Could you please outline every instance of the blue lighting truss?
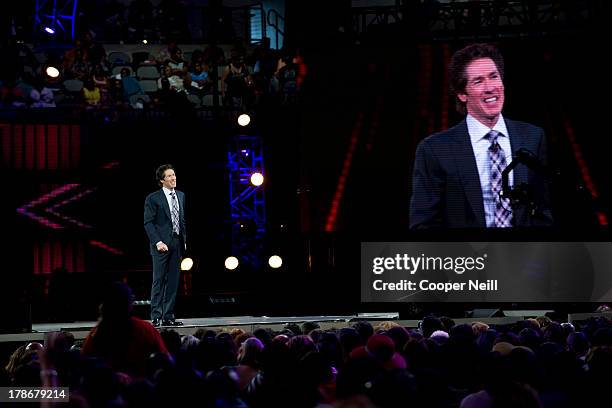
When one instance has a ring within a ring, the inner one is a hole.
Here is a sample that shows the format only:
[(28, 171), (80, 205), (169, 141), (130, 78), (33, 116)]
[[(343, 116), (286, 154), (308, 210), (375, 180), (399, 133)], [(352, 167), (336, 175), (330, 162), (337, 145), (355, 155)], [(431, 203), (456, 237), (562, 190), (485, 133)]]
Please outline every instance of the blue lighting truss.
[(263, 142), (261, 137), (241, 135), (233, 138), (230, 142), (228, 153), (228, 161), (230, 192), (230, 209), (232, 221), (232, 248), (236, 256), (241, 256), (253, 267), (259, 267), (261, 263), (260, 255), (262, 238), (266, 230), (265, 195), (265, 183), (259, 186), (252, 185), (250, 179), (253, 172), (259, 172), (265, 176), (263, 154)]
[(36, 33), (45, 27), (51, 28), (57, 35), (61, 33), (70, 35), (70, 40), (74, 40), (75, 36), (75, 28), (78, 0), (36, 0), (34, 20), (34, 31), (36, 39)]

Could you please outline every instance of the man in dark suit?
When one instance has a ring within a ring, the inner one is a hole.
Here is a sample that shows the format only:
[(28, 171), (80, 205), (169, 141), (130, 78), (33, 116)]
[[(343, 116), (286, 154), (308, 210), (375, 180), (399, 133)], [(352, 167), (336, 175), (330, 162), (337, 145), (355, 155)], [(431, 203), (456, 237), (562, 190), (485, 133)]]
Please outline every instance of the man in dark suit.
[(151, 294), (151, 320), (155, 326), (180, 326), (184, 323), (175, 320), (174, 309), (180, 274), (179, 269), (181, 258), (186, 248), (186, 226), (184, 212), (185, 197), (183, 192), (176, 190), (176, 175), (172, 165), (167, 164), (159, 167), (156, 172), (156, 177), (162, 188), (148, 195), (145, 200), (144, 211), (144, 226), (150, 241), (150, 248), (153, 264), (153, 278)]
[(410, 228), (495, 228), (552, 226), (552, 220), (546, 183), (542, 173), (524, 165), (518, 165), (509, 174), (509, 186), (527, 186), (527, 195), (533, 206), (513, 205), (508, 198), (501, 196), (501, 174), (517, 151), (526, 148), (541, 165), (546, 165), (546, 139), (542, 129), (526, 123), (505, 119), (501, 113), (504, 103), (504, 65), (502, 56), (495, 47), (485, 44), (473, 44), (458, 51), (454, 54), (449, 67), (452, 91), (457, 96), (457, 110), (467, 115), (463, 121), (449, 130), (434, 134), (421, 141), (417, 147), (413, 175), (410, 220)]

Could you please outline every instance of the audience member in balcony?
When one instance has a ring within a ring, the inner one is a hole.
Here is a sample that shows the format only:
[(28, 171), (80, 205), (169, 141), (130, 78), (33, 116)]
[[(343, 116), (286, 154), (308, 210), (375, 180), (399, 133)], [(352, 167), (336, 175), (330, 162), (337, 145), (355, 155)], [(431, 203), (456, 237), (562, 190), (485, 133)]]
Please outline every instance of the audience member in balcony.
[(140, 97), (136, 99), (133, 103), (131, 103), (132, 108), (140, 110), (145, 109), (146, 109), (149, 107), (149, 103), (147, 101), (144, 97), (144, 94), (143, 97)]
[(194, 49), (191, 54), (191, 59), (190, 61), (186, 61), (188, 67), (190, 70), (195, 63), (199, 63), (203, 66), (205, 63), (204, 58), (204, 54), (202, 50), (198, 48), (199, 49)]
[(166, 60), (167, 61), (171, 58), (172, 50), (173, 50), (179, 47), (178, 46), (176, 42), (173, 41), (168, 44), (168, 46), (161, 48), (159, 52), (155, 57), (155, 61), (160, 67), (166, 64)]
[(253, 66), (253, 74), (252, 74), (255, 92), (258, 97), (269, 94), (271, 91), (271, 81), (277, 69), (277, 63), (278, 59), (273, 50), (270, 49), (270, 39), (266, 36), (260, 45), (256, 47), (251, 56), (248, 63)]
[(217, 45), (217, 43), (213, 40), (211, 40), (207, 47), (204, 49), (202, 58), (204, 62), (208, 64), (212, 68), (216, 68), (225, 64), (225, 54), (223, 49)]
[(166, 73), (162, 72), (162, 76), (157, 81), (159, 89), (153, 97), (153, 106), (166, 111), (180, 113), (184, 110), (183, 114), (193, 107), (187, 98), (187, 94), (182, 87), (183, 83), (182, 79), (176, 75), (167, 76), (170, 72), (170, 68), (167, 68)]
[(93, 78), (87, 78), (84, 84), (82, 91), (82, 96), (85, 103), (86, 107), (98, 107), (101, 102), (101, 95), (100, 88), (95, 85)]
[(65, 52), (64, 59), (64, 75), (65, 79), (77, 79), (84, 80), (89, 74), (90, 67), (83, 49), (81, 40), (77, 39), (75, 42), (75, 47)]
[(94, 67), (92, 71), (92, 78), (95, 85), (99, 88), (100, 92), (100, 101), (101, 105), (107, 105), (109, 97), (109, 84), (108, 73), (104, 71), (102, 64), (98, 63)]
[(55, 104), (53, 92), (54, 91), (44, 86), (40, 92), (35, 89), (31, 91), (30, 96), (32, 100), (31, 108), (51, 108), (56, 107), (56, 102)]
[(528, 184), (530, 198), (536, 207), (533, 211), (526, 205), (511, 205), (510, 199), (501, 197), (501, 172), (512, 160), (513, 154), (520, 149), (527, 149), (541, 165), (546, 165), (546, 138), (542, 129), (526, 123), (509, 120), (502, 115), (505, 97), (503, 56), (496, 48), (488, 44), (472, 44), (456, 52), (452, 58), (449, 68), (450, 82), (456, 98), (457, 111), (468, 116), (455, 127), (426, 138), (419, 143), (415, 154), (410, 211), (410, 228), (486, 228), (545, 227), (553, 225), (546, 181), (541, 173), (520, 165), (510, 175), (510, 185)]
[(127, 107), (128, 103), (125, 99), (125, 94), (123, 88), (123, 83), (121, 80), (114, 78), (109, 78), (109, 84), (108, 105), (116, 107)]
[(145, 94), (141, 87), (139, 82), (135, 77), (131, 76), (130, 70), (127, 68), (122, 68), (121, 71), (121, 80), (123, 88), (124, 94), (124, 101), (129, 103), (130, 96), (135, 95), (140, 95)]
[(27, 102), (25, 97), (22, 91), (19, 87), (13, 86), (5, 86), (2, 90), (2, 107), (9, 108), (27, 108)]
[(247, 105), (249, 101), (248, 100), (253, 90), (253, 82), (243, 58), (236, 55), (231, 60), (229, 65), (224, 70), (221, 85), (221, 93), (224, 99), (224, 103), (229, 106), (238, 107), (243, 107)]
[(182, 75), (182, 71), (178, 73), (173, 72), (172, 68), (168, 65), (165, 65), (162, 71), (161, 76), (158, 80), (158, 89), (162, 91), (166, 89), (173, 92), (178, 93), (185, 93), (184, 81)]
[(74, 41), (74, 47), (67, 49), (64, 53), (63, 62), (65, 70), (68, 70), (75, 62), (78, 58), (82, 58), (82, 52), (81, 41), (78, 37)]
[(177, 75), (184, 72), (186, 66), (185, 62), (183, 58), (183, 54), (182, 50), (178, 47), (177, 47), (173, 49), (172, 48), (170, 58), (166, 62), (166, 66), (171, 68), (173, 74)]
[(199, 62), (192, 63), (192, 70), (185, 75), (185, 87), (189, 93), (195, 94), (201, 97), (208, 94), (212, 93), (212, 81), (209, 74), (208, 69), (209, 69), (208, 65), (203, 65)]
[(106, 56), (106, 51), (103, 46), (103, 45), (95, 41), (91, 31), (84, 31), (81, 44), (85, 58), (85, 59), (90, 66), (94, 66), (97, 64), (101, 63)]
[(294, 102), (297, 94), (297, 89), (298, 67), (293, 61), (293, 57), (283, 57), (279, 62), (279, 67), (275, 74), (275, 76), (278, 81), (278, 89), (282, 97), (282, 103), (289, 103)]

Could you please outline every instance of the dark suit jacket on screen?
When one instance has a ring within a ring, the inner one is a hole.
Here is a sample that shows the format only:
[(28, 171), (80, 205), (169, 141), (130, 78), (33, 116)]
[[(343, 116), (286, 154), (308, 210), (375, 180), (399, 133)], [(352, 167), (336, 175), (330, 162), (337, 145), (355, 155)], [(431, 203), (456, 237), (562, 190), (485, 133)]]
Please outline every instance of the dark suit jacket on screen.
[[(482, 193), (478, 170), (466, 122), (464, 120), (453, 128), (430, 136), (421, 141), (417, 147), (412, 180), (412, 196), (410, 208), (410, 228), (485, 228), (486, 224)], [(513, 171), (514, 187), (526, 182), (538, 206), (538, 213), (531, 218), (524, 207), (513, 208), (513, 225), (518, 227), (535, 226), (551, 226), (552, 222), (547, 185), (542, 174), (537, 173), (520, 163)], [(522, 147), (536, 155), (541, 164), (546, 165), (546, 147), (545, 134), (541, 128), (525, 123), (505, 119), (513, 154)], [(508, 165), (512, 158), (506, 157)]]

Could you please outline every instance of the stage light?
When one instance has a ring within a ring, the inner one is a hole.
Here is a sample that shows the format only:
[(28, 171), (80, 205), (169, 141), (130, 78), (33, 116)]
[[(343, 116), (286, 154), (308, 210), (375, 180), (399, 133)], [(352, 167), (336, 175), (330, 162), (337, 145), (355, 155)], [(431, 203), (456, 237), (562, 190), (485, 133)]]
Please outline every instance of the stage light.
[(194, 263), (192, 258), (187, 257), (182, 260), (180, 267), (182, 271), (189, 271), (193, 267), (193, 263)]
[(238, 117), (237, 121), (239, 125), (244, 127), (248, 125), (250, 123), (251, 119), (249, 115), (247, 114), (242, 114)]
[(147, 39), (143, 39), (142, 42), (143, 44), (147, 45), (148, 43)]
[(273, 255), (269, 258), (268, 263), (272, 268), (277, 269), (281, 267), (282, 265), (282, 259), (280, 256), (276, 255)]
[(226, 258), (225, 263), (225, 268), (229, 270), (234, 270), (239, 266), (239, 262), (237, 258), (233, 256), (230, 256)]
[(46, 74), (51, 78), (55, 78), (59, 77), (60, 73), (58, 69), (56, 67), (52, 66), (48, 66), (45, 71)]
[(258, 172), (256, 172), (252, 174), (250, 178), (251, 184), (253, 184), (255, 186), (259, 186), (263, 184), (264, 180), (264, 178), (262, 174)]
[(46, 26), (45, 28), (44, 26), (44, 30), (47, 34), (51, 35), (54, 35), (55, 34), (55, 30), (52, 28), (48, 26)]

